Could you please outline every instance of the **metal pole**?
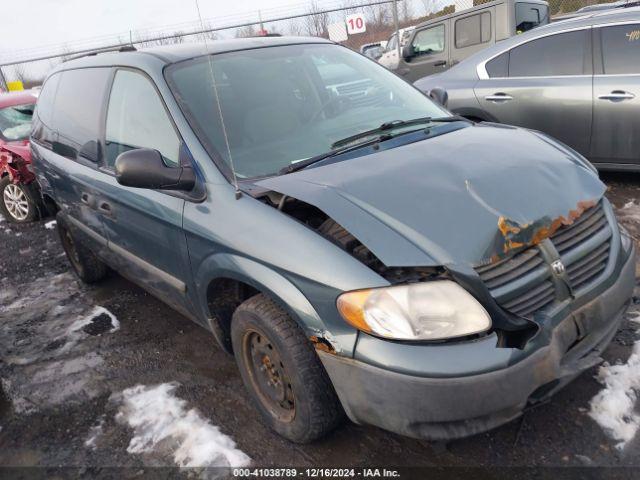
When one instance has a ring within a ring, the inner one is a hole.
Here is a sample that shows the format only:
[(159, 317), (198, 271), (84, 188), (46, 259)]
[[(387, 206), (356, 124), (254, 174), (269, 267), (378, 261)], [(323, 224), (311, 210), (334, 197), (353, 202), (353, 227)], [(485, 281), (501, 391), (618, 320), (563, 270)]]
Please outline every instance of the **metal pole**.
[(399, 33), (399, 29), (398, 12), (397, 1), (399, 0), (394, 0), (393, 3), (393, 13), (394, 25), (396, 33), (396, 40), (397, 38), (396, 44), (398, 61), (400, 61), (401, 55), (401, 44), (400, 46), (401, 41)]
[(0, 88), (5, 91), (7, 91), (8, 90), (5, 77), (4, 78), (4, 73), (1, 67), (0, 68)]
[(259, 9), (258, 11), (258, 17), (260, 22), (259, 26), (260, 30), (260, 34), (262, 34), (264, 31), (264, 25), (262, 21), (261, 11)]

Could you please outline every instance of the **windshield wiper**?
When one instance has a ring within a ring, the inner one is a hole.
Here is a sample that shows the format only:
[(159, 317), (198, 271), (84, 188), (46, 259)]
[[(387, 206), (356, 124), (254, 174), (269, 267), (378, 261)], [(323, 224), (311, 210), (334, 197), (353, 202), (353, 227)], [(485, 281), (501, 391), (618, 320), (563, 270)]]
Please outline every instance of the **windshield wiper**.
[(279, 175), (291, 173), (305, 168), (310, 165), (331, 157), (353, 150), (375, 144), (385, 139), (379, 137), (370, 140), (349, 145), (329, 151), (289, 165), (279, 170)]
[(467, 121), (467, 120), (460, 116), (454, 115), (455, 116), (439, 117), (423, 117), (407, 120), (396, 120), (383, 123), (379, 127), (353, 135), (337, 141), (332, 144), (330, 148), (338, 148), (349, 144), (360, 139), (398, 128), (420, 124), (442, 122)]
[[(463, 117), (455, 115), (444, 117), (423, 117), (404, 121), (398, 120), (383, 123), (380, 127), (367, 131), (339, 140), (331, 145), (332, 150), (289, 165), (279, 170), (279, 175), (286, 174), (301, 170), (311, 165), (331, 157), (339, 155), (343, 153), (379, 143), (401, 135), (413, 133), (422, 129), (415, 129), (393, 135), (385, 132), (399, 127), (403, 127), (425, 123), (438, 122), (469, 121)], [(353, 143), (360, 139), (370, 137), (379, 133), (384, 134), (362, 142)]]

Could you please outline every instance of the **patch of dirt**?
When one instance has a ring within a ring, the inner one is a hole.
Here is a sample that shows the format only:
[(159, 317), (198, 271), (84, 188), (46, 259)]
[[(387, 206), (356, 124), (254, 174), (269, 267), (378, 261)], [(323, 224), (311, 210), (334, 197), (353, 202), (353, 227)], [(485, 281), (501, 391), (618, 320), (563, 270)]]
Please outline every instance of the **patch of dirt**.
[(111, 330), (113, 326), (110, 318), (106, 313), (102, 313), (92, 318), (90, 322), (81, 329), (89, 335), (96, 336)]

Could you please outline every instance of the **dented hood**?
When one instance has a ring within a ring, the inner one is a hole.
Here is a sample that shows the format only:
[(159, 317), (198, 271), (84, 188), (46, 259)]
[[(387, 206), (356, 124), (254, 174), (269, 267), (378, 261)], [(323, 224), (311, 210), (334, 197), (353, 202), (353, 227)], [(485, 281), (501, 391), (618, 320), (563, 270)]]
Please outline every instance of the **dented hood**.
[(475, 125), (419, 142), (348, 160), (342, 161), (260, 181), (258, 185), (304, 201), (317, 207), (343, 226), (366, 246), (387, 266), (420, 266), (458, 264), (480, 265), (505, 256), (512, 250), (537, 243), (551, 235), (560, 226), (570, 223), (603, 196), (606, 188), (594, 172), (574, 153), (544, 135), (518, 128)]

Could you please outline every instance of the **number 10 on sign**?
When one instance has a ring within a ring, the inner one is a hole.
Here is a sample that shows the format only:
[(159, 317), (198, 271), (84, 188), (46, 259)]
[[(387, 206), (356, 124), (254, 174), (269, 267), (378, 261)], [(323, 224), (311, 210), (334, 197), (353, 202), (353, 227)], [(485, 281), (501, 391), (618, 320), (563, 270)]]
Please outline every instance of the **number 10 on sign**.
[(347, 33), (352, 34), (362, 33), (366, 31), (366, 27), (364, 17), (362, 14), (354, 14), (346, 17)]

